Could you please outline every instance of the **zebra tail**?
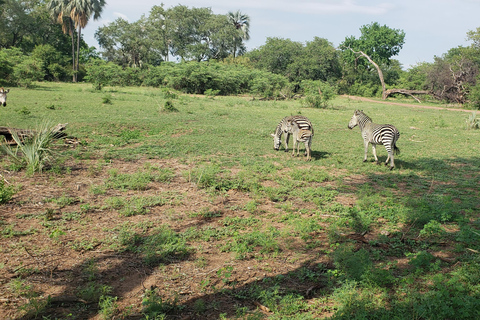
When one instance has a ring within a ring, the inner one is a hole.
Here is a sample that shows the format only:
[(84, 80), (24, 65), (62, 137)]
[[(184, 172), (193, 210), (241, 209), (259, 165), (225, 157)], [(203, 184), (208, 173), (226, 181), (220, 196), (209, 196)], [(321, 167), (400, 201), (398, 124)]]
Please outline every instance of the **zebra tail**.
[(400, 150), (395, 144), (394, 147), (394, 153), (395, 155), (399, 155), (400, 154)]

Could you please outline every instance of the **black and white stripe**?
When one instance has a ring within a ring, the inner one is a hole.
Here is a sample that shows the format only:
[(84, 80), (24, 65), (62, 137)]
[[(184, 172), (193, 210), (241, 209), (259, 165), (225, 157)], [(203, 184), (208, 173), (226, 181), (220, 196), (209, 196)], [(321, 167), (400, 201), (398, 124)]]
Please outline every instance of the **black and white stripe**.
[(7, 96), (8, 91), (9, 93), (9, 89), (5, 90), (2, 86), (0, 89), (0, 105), (5, 106), (6, 106)]
[(396, 143), (400, 136), (399, 132), (393, 125), (385, 124), (375, 124), (362, 110), (356, 110), (349, 123), (348, 128), (351, 129), (358, 125), (361, 130), (361, 134), (364, 140), (364, 162), (367, 161), (367, 155), (368, 145), (372, 143), (372, 151), (376, 162), (378, 163), (378, 159), (376, 153), (376, 145), (384, 145), (388, 153), (388, 157), (384, 165), (388, 165), (388, 161), (390, 160), (390, 169), (394, 169), (394, 154), (399, 154), (400, 150), (397, 148)]
[(289, 137), (292, 133), (287, 127), (289, 121), (295, 121), (300, 129), (304, 129), (309, 130), (313, 133), (313, 127), (309, 119), (304, 116), (300, 115), (296, 115), (292, 116), (288, 116), (282, 119), (277, 126), (274, 134), (270, 134), (274, 137), (274, 149), (278, 151), (280, 147), (281, 143), (281, 137), (284, 133), (284, 144), (285, 152), (288, 152), (288, 145)]
[(291, 120), (287, 122), (287, 131), (292, 133), (294, 142), (293, 145), (293, 151), (292, 156), (295, 156), (295, 149), (297, 149), (297, 157), (299, 154), (300, 144), (302, 141), (305, 145), (305, 155), (307, 156), (306, 161), (311, 161), (311, 146), (313, 135), (313, 130), (307, 129), (301, 129), (298, 124), (296, 120)]

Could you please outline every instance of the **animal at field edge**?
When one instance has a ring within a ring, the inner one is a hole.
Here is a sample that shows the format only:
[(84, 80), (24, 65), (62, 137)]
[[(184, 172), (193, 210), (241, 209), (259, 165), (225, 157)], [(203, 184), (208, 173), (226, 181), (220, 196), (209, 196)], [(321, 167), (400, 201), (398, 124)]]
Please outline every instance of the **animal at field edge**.
[(288, 152), (288, 145), (289, 137), (292, 133), (287, 129), (287, 125), (288, 121), (295, 120), (297, 123), (300, 129), (305, 129), (309, 130), (313, 133), (314, 132), (313, 127), (309, 119), (304, 116), (299, 115), (289, 116), (282, 119), (278, 124), (275, 130), (275, 133), (270, 135), (274, 138), (274, 150), (279, 150), (281, 143), (281, 137), (284, 133), (284, 144), (285, 152)]
[(2, 86), (0, 89), (0, 105), (4, 106), (4, 108), (7, 104), (7, 92), (8, 94), (10, 90), (9, 89), (5, 90)]
[(376, 153), (376, 145), (384, 145), (388, 154), (385, 164), (387, 166), (390, 159), (390, 170), (394, 169), (394, 154), (400, 154), (400, 149), (395, 145), (400, 136), (400, 133), (395, 126), (388, 124), (376, 124), (361, 110), (355, 110), (353, 115), (347, 127), (352, 130), (357, 124), (360, 128), (364, 143), (364, 162), (367, 161), (368, 144), (372, 144), (372, 151), (376, 162), (378, 165), (378, 159)]
[(313, 131), (308, 129), (301, 129), (298, 124), (296, 120), (291, 120), (287, 122), (287, 130), (292, 133), (294, 142), (293, 143), (293, 151), (292, 156), (295, 156), (295, 148), (297, 148), (297, 156), (299, 155), (300, 143), (303, 142), (305, 146), (306, 161), (311, 161), (311, 146), (313, 135)]

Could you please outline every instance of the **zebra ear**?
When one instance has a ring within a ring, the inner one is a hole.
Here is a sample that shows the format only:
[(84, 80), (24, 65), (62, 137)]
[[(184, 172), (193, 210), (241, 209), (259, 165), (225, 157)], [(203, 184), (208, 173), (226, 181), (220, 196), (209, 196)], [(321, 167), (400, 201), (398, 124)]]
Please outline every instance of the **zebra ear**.
[(275, 137), (275, 134), (271, 134), (272, 137)]

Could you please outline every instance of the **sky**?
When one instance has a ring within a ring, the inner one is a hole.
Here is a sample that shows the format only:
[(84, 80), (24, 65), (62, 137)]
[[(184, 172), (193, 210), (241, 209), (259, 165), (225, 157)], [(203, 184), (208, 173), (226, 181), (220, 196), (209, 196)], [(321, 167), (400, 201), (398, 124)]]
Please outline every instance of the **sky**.
[(246, 41), (247, 49), (251, 50), (264, 45), (270, 36), (305, 43), (317, 37), (326, 39), (336, 47), (349, 36), (360, 37), (360, 27), (376, 22), (394, 29), (399, 29), (405, 32), (405, 43), (399, 54), (393, 58), (399, 60), (405, 70), (422, 62), (433, 62), (435, 56), (441, 56), (450, 49), (460, 46), (468, 46), (472, 43), (466, 39), (466, 32), (480, 28), (480, 0), (399, 0), (393, 1), (371, 0), (245, 0), (241, 1), (223, 0), (135, 0), (106, 0), (107, 4), (104, 8), (101, 18), (96, 21), (91, 20), (83, 31), (84, 40), (91, 46), (95, 46), (101, 51), (94, 37), (95, 30), (120, 18), (132, 22), (136, 21), (143, 15), (148, 16), (151, 8), (162, 3), (166, 9), (180, 4), (193, 8), (208, 7), (216, 14), (225, 14), (239, 10), (250, 17), (250, 40)]

